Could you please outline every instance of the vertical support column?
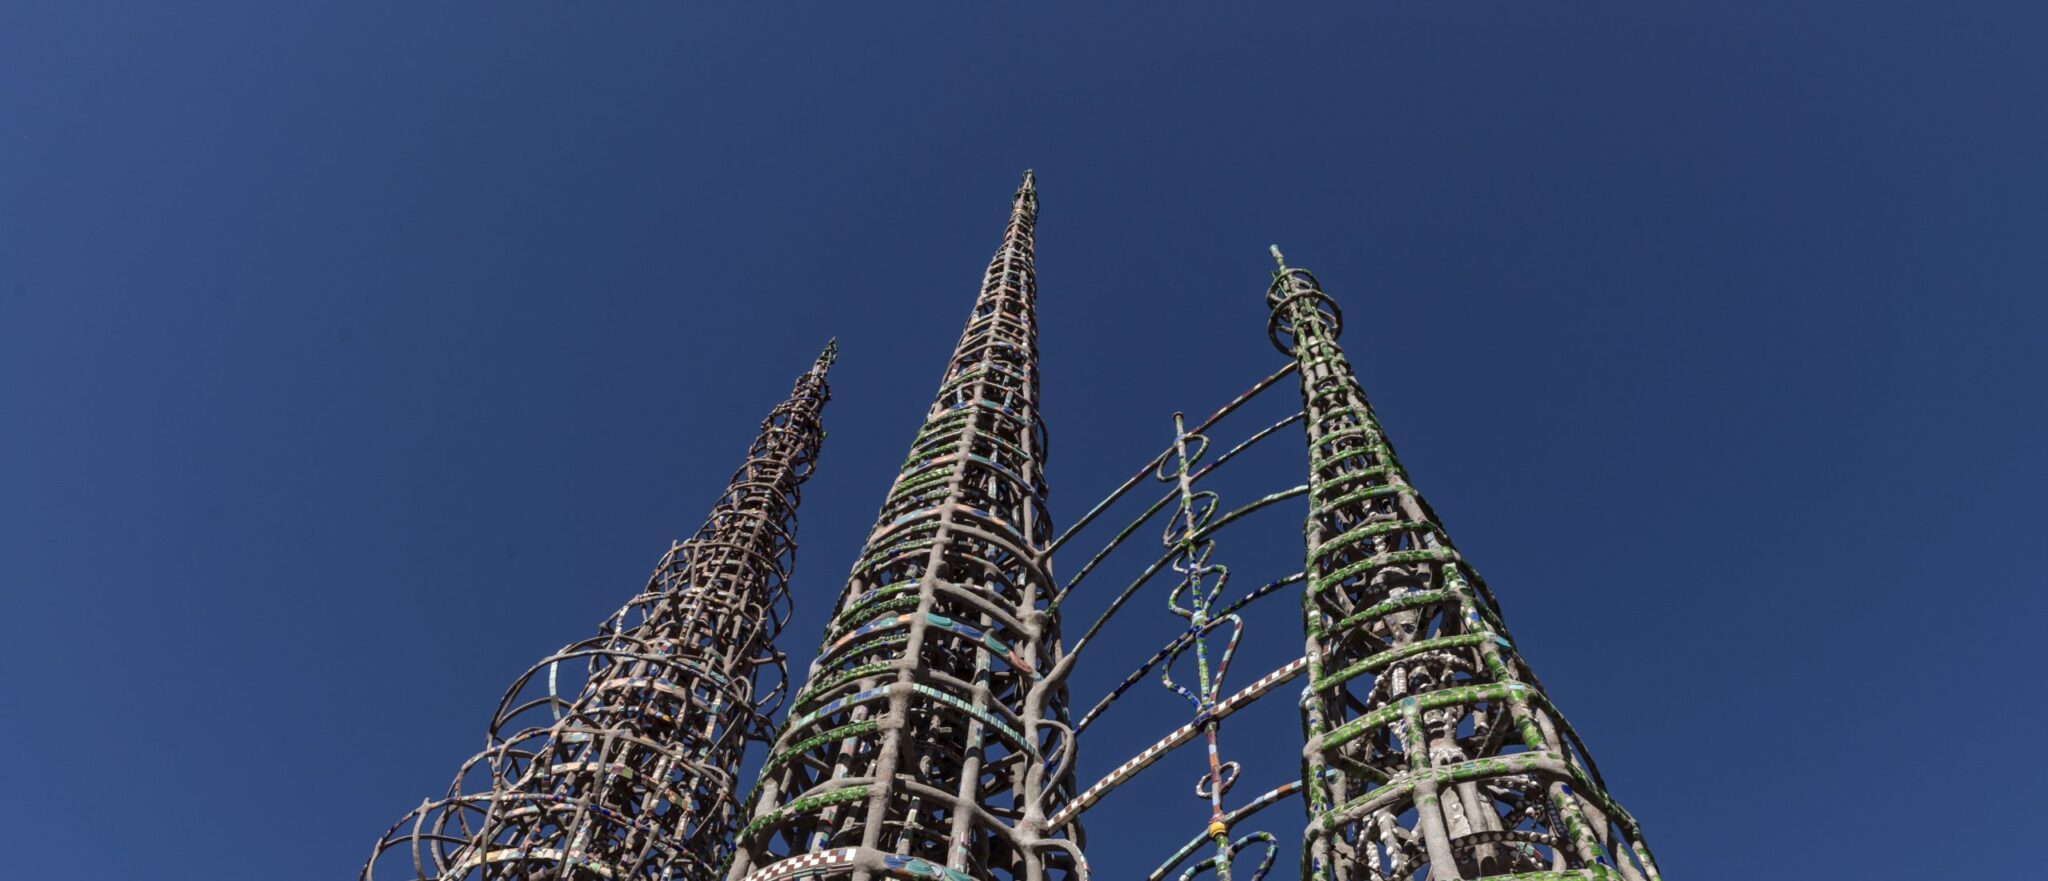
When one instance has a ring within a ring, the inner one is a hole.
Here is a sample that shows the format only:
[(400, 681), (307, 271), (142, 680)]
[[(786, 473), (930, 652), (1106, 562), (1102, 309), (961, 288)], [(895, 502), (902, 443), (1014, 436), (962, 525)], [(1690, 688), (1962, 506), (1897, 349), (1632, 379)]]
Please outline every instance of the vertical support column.
[(1271, 339), (1299, 368), (1310, 460), (1304, 616), (1309, 683), (1303, 702), (1303, 778), (1310, 821), (1304, 843), (1304, 876), (1321, 881), (1407, 881), (1425, 868), (1429, 879), (1616, 879), (1654, 881), (1659, 876), (1635, 820), (1609, 798), (1594, 764), (1511, 641), (1494, 597), (1452, 544), (1436, 515), (1410, 482), (1337, 341), (1342, 315), (1310, 272), (1288, 267), (1276, 246), (1277, 271), (1268, 295)]
[(1029, 172), (1013, 198), (1009, 222), (930, 411), (884, 504), (802, 690), (766, 764), (727, 879), (757, 881), (799, 874), (1039, 880), (1078, 867), (1078, 851), (1064, 839), (1040, 840), (1039, 829), (1070, 787), (1063, 684), (1044, 676), (1059, 655), (1051, 579), (1040, 552), (1051, 536), (1043, 475), (1046, 435), (1038, 413), (1033, 237), (1038, 197)]

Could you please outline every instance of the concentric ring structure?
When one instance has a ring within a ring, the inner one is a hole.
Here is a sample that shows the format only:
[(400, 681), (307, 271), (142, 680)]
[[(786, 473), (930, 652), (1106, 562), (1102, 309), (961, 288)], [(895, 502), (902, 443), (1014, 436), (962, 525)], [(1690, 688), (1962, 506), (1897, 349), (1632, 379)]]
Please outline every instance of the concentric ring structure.
[(1654, 880), (1659, 877), (1636, 821), (1609, 797), (1589, 755), (1513, 643), (1493, 595), (1453, 545), (1440, 520), (1408, 479), (1337, 341), (1341, 315), (1308, 271), (1288, 268), (1275, 247), (1279, 267), (1268, 295), (1274, 344), (1296, 360), (1305, 408), (1310, 464), (1305, 613), (1309, 686), (1303, 701), (1304, 771), (1310, 821), (1304, 844), (1304, 876), (1324, 881), (1509, 878)]
[(831, 344), (764, 423), (745, 461), (697, 534), (665, 554), (644, 591), (603, 624), (598, 636), (568, 646), (530, 669), (507, 693), (494, 717), (486, 750), (465, 764), (445, 799), (421, 805), (384, 835), (361, 874), (362, 879), (646, 879), (650, 881), (710, 881), (725, 860), (737, 813), (736, 775), (749, 742), (766, 739), (786, 686), (783, 658), (773, 643), (787, 617), (799, 488), (813, 469), (823, 437), (821, 415), (829, 396), (826, 374), (837, 348)]
[(1038, 198), (1029, 172), (1014, 197), (1007, 229), (933, 404), (853, 570), (819, 654), (766, 763), (726, 879), (764, 881), (794, 876), (1034, 881), (1083, 870), (1077, 844), (1066, 837), (1042, 837), (1046, 819), (1068, 796), (1073, 747), (1060, 677), (1047, 675), (1061, 656), (1051, 579), (1039, 552), (1051, 538), (1042, 470), (1048, 440), (1038, 412), (1033, 235)]

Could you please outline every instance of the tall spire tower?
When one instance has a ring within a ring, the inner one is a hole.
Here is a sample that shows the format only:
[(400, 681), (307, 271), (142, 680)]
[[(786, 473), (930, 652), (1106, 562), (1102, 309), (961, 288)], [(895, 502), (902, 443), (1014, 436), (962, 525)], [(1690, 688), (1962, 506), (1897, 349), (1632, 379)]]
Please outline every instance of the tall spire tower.
[(1052, 584), (1041, 553), (1051, 538), (1042, 470), (1048, 440), (1038, 412), (1033, 241), (1038, 196), (1029, 171), (1013, 199), (1009, 222), (935, 400), (887, 497), (825, 635), (823, 647), (767, 760), (727, 879), (753, 881), (807, 875), (1033, 881), (1076, 868), (1080, 851), (1068, 838), (1041, 838), (1046, 818), (1070, 790), (1072, 749), (1060, 676), (1048, 676), (1060, 656), (1057, 616), (1050, 607)]
[(799, 377), (789, 398), (774, 409), (702, 528), (664, 555), (644, 590), (602, 625), (597, 636), (571, 645), (538, 663), (509, 690), (494, 716), (486, 750), (465, 764), (445, 800), (425, 803), (385, 833), (361, 878), (475, 879), (643, 879), (647, 881), (709, 881), (726, 858), (737, 812), (736, 776), (748, 743), (770, 735), (769, 718), (785, 695), (786, 677), (774, 640), (792, 608), (788, 590), (800, 487), (813, 469), (823, 437), (821, 414), (830, 394), (826, 376), (837, 348), (830, 343), (809, 371)]
[(1494, 596), (1453, 545), (1439, 519), (1407, 477), (1337, 341), (1342, 317), (1308, 271), (1288, 267), (1276, 246), (1278, 269), (1268, 294), (1274, 343), (1297, 362), (1305, 410), (1310, 462), (1305, 615), (1309, 685), (1304, 697), (1304, 780), (1310, 816), (1303, 877), (1320, 881), (1390, 881), (1394, 879), (1617, 879), (1653, 881), (1659, 876), (1636, 822), (1611, 797), (1583, 744), (1548, 697), (1510, 637)]

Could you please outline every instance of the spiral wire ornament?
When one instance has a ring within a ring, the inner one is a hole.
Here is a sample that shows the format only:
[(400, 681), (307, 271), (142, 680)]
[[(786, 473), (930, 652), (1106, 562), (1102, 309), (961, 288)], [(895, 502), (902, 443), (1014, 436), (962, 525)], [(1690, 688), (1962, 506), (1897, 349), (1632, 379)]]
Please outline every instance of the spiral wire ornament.
[[(1214, 856), (1185, 870), (1179, 881), (1187, 881), (1206, 868), (1215, 871), (1219, 881), (1230, 881), (1234, 853), (1254, 842), (1265, 842), (1265, 854), (1249, 881), (1261, 881), (1271, 867), (1276, 845), (1270, 834), (1260, 831), (1232, 840), (1231, 827), (1222, 802), (1242, 771), (1238, 762), (1221, 760), (1220, 721), (1213, 715), (1233, 657), (1244, 632), (1244, 620), (1232, 610), (1216, 613), (1214, 609), (1229, 581), (1229, 568), (1210, 561), (1217, 542), (1203, 531), (1213, 520), (1221, 498), (1213, 491), (1195, 491), (1190, 470), (1208, 448), (1207, 436), (1187, 433), (1182, 414), (1174, 414), (1176, 435), (1174, 467), (1170, 473), (1162, 468), (1156, 477), (1176, 484), (1180, 504), (1162, 540), (1175, 554), (1173, 568), (1183, 576), (1167, 597), (1168, 611), (1189, 621), (1185, 638), (1174, 641), (1160, 667), (1161, 683), (1190, 702), (1207, 744), (1208, 772), (1196, 782), (1195, 795), (1210, 803), (1210, 820), (1205, 832), (1215, 844)], [(1172, 681), (1173, 663), (1192, 645), (1196, 659), (1197, 679), (1194, 691)], [(1211, 671), (1209, 633), (1227, 623), (1230, 635)]]
[[(1269, 494), (1221, 515), (1219, 494), (1196, 487), (1223, 467), (1303, 418), (1299, 411), (1261, 429), (1206, 463), (1211, 444), (1207, 433), (1293, 373), (1291, 365), (1257, 383), (1190, 431), (1182, 414), (1175, 414), (1175, 441), (1108, 496), (1055, 542), (1060, 547), (1143, 483), (1147, 476), (1171, 489), (1141, 512), (1082, 567), (1061, 593), (1062, 602), (1147, 523), (1171, 508), (1161, 540), (1167, 551), (1108, 603), (1108, 607), (1070, 651), (1064, 663), (1075, 664), (1133, 598), (1161, 573), (1171, 571), (1181, 576), (1166, 594), (1167, 609), (1188, 624), (1093, 705), (1075, 726), (1082, 739), (1131, 688), (1157, 669), (1163, 686), (1189, 702), (1193, 716), (1085, 789), (1051, 820), (1054, 828), (1073, 821), (1161, 760), (1200, 740), (1207, 749), (1207, 768), (1195, 785), (1195, 795), (1209, 805), (1201, 831), (1147, 875), (1147, 881), (1188, 880), (1213, 871), (1220, 881), (1230, 881), (1238, 853), (1259, 844), (1261, 854), (1247, 881), (1263, 881), (1278, 855), (1278, 839), (1268, 831), (1235, 832), (1251, 816), (1300, 793), (1299, 780), (1284, 781), (1235, 809), (1225, 809), (1225, 797), (1235, 786), (1242, 766), (1221, 757), (1221, 722), (1299, 677), (1306, 664), (1297, 658), (1228, 695), (1223, 688), (1246, 626), (1238, 613), (1253, 603), (1303, 582), (1299, 572), (1266, 583), (1225, 604), (1222, 600), (1229, 581), (1229, 568), (1213, 561), (1217, 533), (1251, 514), (1306, 494), (1304, 484)], [(1173, 678), (1174, 664), (1191, 653), (1195, 661), (1192, 687)], [(1206, 844), (1213, 853), (1172, 875)], [(1220, 647), (1212, 647), (1210, 638), (1226, 627), (1228, 636)]]
[(838, 349), (832, 342), (764, 423), (746, 458), (700, 530), (665, 553), (645, 589), (603, 624), (598, 635), (566, 647), (532, 667), (505, 695), (492, 721), (485, 750), (465, 763), (445, 798), (424, 803), (385, 832), (360, 874), (361, 881), (397, 876), (412, 879), (644, 879), (648, 881), (714, 881), (738, 819), (736, 777), (748, 744), (764, 740), (786, 687), (785, 663), (773, 643), (792, 608), (788, 590), (800, 487), (813, 470), (823, 440), (822, 411), (830, 395), (826, 376)]

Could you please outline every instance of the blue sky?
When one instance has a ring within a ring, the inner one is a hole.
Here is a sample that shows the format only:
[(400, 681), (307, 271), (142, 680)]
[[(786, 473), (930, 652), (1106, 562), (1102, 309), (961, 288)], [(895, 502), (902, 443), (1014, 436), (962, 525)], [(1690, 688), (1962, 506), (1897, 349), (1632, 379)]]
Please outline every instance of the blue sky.
[[(1040, 326), (1055, 519), (1069, 523), (1170, 438), (1173, 410), (1205, 413), (1281, 363), (1263, 336), (1268, 242), (1318, 274), (1346, 311), (1345, 345), (1417, 482), (1497, 592), (1524, 649), (1675, 877), (1918, 879), (1933, 870), (2016, 876), (2032, 866), (2044, 775), (2020, 736), (2044, 723), (2035, 658), (2041, 511), (2048, 142), (2041, 7), (2024, 3), (1346, 4), (1005, 11), (920, 5), (736, 13), (700, 5), (35, 3), (0, 6), (0, 651), (10, 673), (0, 820), (18, 831), (10, 875), (102, 878), (347, 877), (380, 831), (479, 747), (497, 694), (535, 658), (592, 630), (700, 520), (764, 415), (829, 336), (842, 340), (821, 470), (806, 490), (790, 652), (804, 660), (959, 333), (1019, 170), (1041, 175)], [(1137, 878), (1205, 822), (1193, 753), (1088, 815), (1097, 878)], [(1248, 758), (1241, 800), (1285, 778), (1300, 737), (1291, 710), (1271, 707), (1225, 726), (1223, 752)], [(1083, 783), (1178, 723), (1168, 694), (1148, 686), (1083, 746)], [(1227, 537), (1218, 552), (1244, 587), (1299, 566), (1297, 511)], [(1155, 595), (1128, 611), (1132, 636), (1076, 675), (1075, 700), (1089, 704), (1171, 623)], [(1299, 652), (1292, 602), (1255, 614), (1239, 684)], [(1298, 480), (1285, 450), (1222, 487), (1227, 502)], [(1291, 842), (1303, 821), (1290, 803), (1257, 824)]]

